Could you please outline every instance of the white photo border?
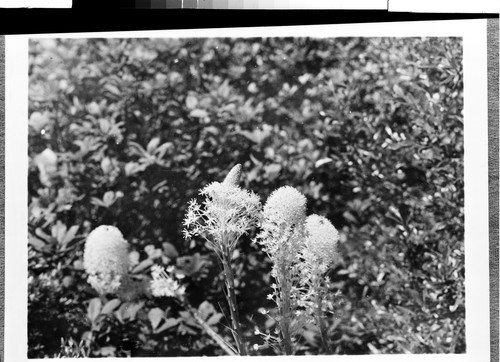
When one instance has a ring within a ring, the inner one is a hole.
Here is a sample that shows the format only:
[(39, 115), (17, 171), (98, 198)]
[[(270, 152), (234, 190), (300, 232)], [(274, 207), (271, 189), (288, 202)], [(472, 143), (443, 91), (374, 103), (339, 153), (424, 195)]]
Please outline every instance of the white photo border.
[[(5, 324), (4, 361), (34, 361), (27, 358), (27, 280), (28, 276), (27, 259), (27, 241), (28, 139), (28, 41), (32, 38), (97, 38), (130, 37), (138, 38), (161, 37), (279, 37), (285, 36), (336, 37), (356, 36), (365, 37), (463, 37), (464, 93), (465, 231), (466, 354), (445, 354), (349, 355), (335, 355), (335, 361), (398, 361), (481, 362), (490, 360), (489, 277), (488, 166), (487, 32), (487, 19), (441, 21), (299, 26), (152, 31), (60, 34), (10, 35), (5, 37), (6, 61), (5, 118)], [(332, 356), (295, 356), (294, 360), (316, 359), (323, 360)], [(288, 356), (273, 357), (242, 357), (262, 360), (291, 358)], [(157, 358), (135, 358), (136, 361), (148, 361)], [(204, 357), (190, 357), (189, 361), (197, 361)], [(110, 362), (121, 358), (108, 358)], [(85, 358), (77, 361), (91, 361)]]

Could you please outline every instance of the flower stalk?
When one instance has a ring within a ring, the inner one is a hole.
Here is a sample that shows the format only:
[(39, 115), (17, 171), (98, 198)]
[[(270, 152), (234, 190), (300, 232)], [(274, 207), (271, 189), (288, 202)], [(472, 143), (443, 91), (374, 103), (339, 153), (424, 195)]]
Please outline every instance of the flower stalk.
[(225, 278), (225, 282), (227, 293), (227, 299), (229, 306), (232, 323), (233, 332), (233, 336), (237, 345), (240, 355), (244, 356), (248, 355), (245, 343), (244, 343), (240, 320), (239, 313), (235, 291), (234, 275), (231, 266), (232, 251), (226, 250), (226, 253), (224, 254), (222, 262), (224, 270)]
[(283, 264), (281, 267), (281, 280), (278, 282), (281, 288), (279, 288), (280, 294), (279, 312), (281, 317), (279, 323), (282, 334), (283, 340), (284, 350), (286, 355), (293, 355), (292, 347), (292, 343), (290, 329), (291, 320), (292, 312), (291, 314), (290, 295), (290, 287), (288, 281), (288, 277), (285, 265)]
[(295, 287), (299, 284), (300, 272), (298, 268), (300, 251), (304, 240), (304, 227), (306, 207), (306, 197), (290, 186), (285, 186), (274, 191), (267, 200), (263, 211), (262, 230), (257, 236), (257, 240), (264, 248), (273, 263), (272, 275), (277, 282), (271, 297), (276, 302), (279, 315), (279, 324), (282, 348), (286, 355), (294, 355), (293, 337), (299, 332), (300, 324), (294, 313), (297, 309), (300, 299), (300, 291)]
[[(323, 301), (321, 293), (315, 293), (315, 305), (316, 309), (314, 314), (317, 325), (320, 331), (321, 339), (323, 348), (326, 354), (332, 354), (332, 351), (329, 342), (327, 330), (325, 322), (325, 316), (323, 310)], [(314, 290), (319, 291), (321, 287), (319, 278), (314, 277)]]
[(193, 317), (202, 328), (227, 354), (231, 356), (235, 356), (236, 354), (233, 348), (216, 332), (201, 318), (195, 309), (191, 308), (190, 307), (189, 311)]
[(323, 348), (326, 354), (332, 354), (332, 350), (329, 343), (327, 327), (325, 323), (324, 302), (323, 298), (328, 291), (325, 282), (328, 278), (325, 275), (328, 269), (333, 262), (337, 253), (336, 248), (339, 238), (339, 233), (329, 220), (322, 216), (313, 214), (307, 217), (305, 225), (306, 233), (304, 248), (301, 253), (302, 260), (300, 269), (302, 274), (302, 283), (308, 289), (308, 293), (303, 297), (305, 305), (309, 305), (309, 312), (313, 317), (314, 322), (319, 329)]
[(191, 238), (195, 236), (200, 236), (207, 242), (207, 246), (215, 253), (222, 265), (222, 270), (225, 280), (225, 294), (230, 312), (233, 337), (236, 343), (239, 354), (244, 356), (248, 354), (241, 326), (235, 289), (234, 275), (231, 264), (235, 248), (240, 237), (258, 224), (261, 210), (260, 200), (256, 194), (242, 189), (237, 185), (241, 174), (241, 165), (238, 164), (232, 168), (222, 183), (214, 182), (201, 189), (200, 194), (205, 198), (201, 206), (196, 200), (192, 200), (189, 205), (184, 222), (184, 232), (185, 238)]

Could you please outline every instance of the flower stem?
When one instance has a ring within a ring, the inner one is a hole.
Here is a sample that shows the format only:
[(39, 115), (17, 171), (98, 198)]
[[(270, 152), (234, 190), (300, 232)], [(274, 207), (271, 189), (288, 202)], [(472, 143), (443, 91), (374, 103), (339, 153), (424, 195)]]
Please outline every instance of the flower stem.
[(182, 297), (177, 299), (177, 303), (192, 315), (193, 317), (200, 326), (228, 355), (236, 355), (233, 347), (228, 343), (213, 329), (207, 324), (199, 314), (196, 309), (192, 307), (188, 300)]
[(324, 349), (325, 353), (329, 355), (332, 354), (332, 351), (329, 344), (328, 337), (327, 329), (325, 324), (324, 317), (325, 317), (322, 308), (322, 303), (323, 303), (320, 291), (319, 278), (314, 278), (315, 302), (316, 307), (315, 316), (316, 322), (320, 330), (322, 344)]
[(281, 274), (279, 283), (281, 284), (280, 291), (280, 312), (281, 316), (280, 321), (280, 328), (282, 333), (283, 339), (284, 350), (286, 355), (292, 355), (292, 345), (290, 331), (291, 316), (290, 303), (290, 289), (288, 281), (288, 276), (286, 272), (286, 267), (283, 262), (280, 269)]
[(241, 324), (240, 323), (239, 313), (237, 305), (237, 301), (234, 286), (234, 277), (233, 272), (231, 266), (231, 252), (227, 248), (223, 254), (223, 258), (222, 262), (224, 270), (225, 276), (225, 281), (227, 292), (227, 298), (229, 306), (231, 316), (233, 331), (233, 336), (237, 345), (240, 355), (245, 356), (247, 355), (247, 352), (245, 344), (243, 340)]
[(236, 355), (236, 354), (223, 338), (214, 331), (199, 315), (196, 310), (192, 309), (190, 311), (191, 313), (195, 319), (209, 336), (229, 355), (233, 355), (232, 356)]

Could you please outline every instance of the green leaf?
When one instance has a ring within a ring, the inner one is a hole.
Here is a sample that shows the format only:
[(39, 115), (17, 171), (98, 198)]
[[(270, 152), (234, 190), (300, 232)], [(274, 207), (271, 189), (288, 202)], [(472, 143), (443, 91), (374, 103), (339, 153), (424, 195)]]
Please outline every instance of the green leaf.
[(281, 165), (277, 164), (271, 164), (269, 165), (264, 167), (265, 173), (267, 178), (272, 181), (276, 179), (279, 175), (282, 169)]
[(100, 355), (106, 357), (115, 357), (116, 355), (116, 347), (112, 346), (104, 346), (106, 347), (101, 347), (99, 351)]
[(110, 93), (116, 96), (121, 96), (121, 91), (115, 86), (111, 84), (107, 83), (104, 86), (105, 89)]
[(325, 164), (332, 162), (333, 162), (333, 159), (329, 158), (323, 158), (321, 159), (316, 161), (315, 163), (315, 167), (318, 168)]
[(152, 308), (148, 313), (148, 318), (151, 323), (153, 330), (155, 330), (157, 328), (164, 317), (165, 314), (163, 310), (159, 308)]
[(107, 134), (109, 131), (111, 127), (111, 126), (110, 122), (106, 119), (101, 118), (100, 120), (99, 118), (99, 124), (101, 131), (105, 134)]
[(188, 95), (186, 98), (186, 107), (189, 109), (194, 110), (197, 105), (198, 105), (198, 101), (196, 97), (192, 95)]
[(91, 197), (91, 204), (98, 206), (105, 207), (107, 207), (105, 203), (100, 199), (96, 197)]
[(153, 153), (160, 143), (160, 139), (159, 137), (155, 137), (151, 139), (146, 148), (147, 152), (151, 154)]
[(57, 240), (59, 244), (63, 244), (62, 242), (66, 233), (67, 229), (67, 226), (63, 224), (60, 220), (58, 220), (55, 225), (52, 226), (51, 231), (51, 235)]
[(28, 241), (30, 245), (39, 250), (43, 250), (45, 248), (46, 244), (40, 239), (30, 234), (28, 236)]
[(159, 333), (160, 333), (170, 328), (174, 327), (178, 325), (180, 321), (180, 319), (176, 318), (167, 318), (165, 322), (154, 332)]
[(215, 309), (213, 305), (209, 302), (207, 301), (205, 301), (201, 303), (198, 308), (198, 312), (200, 316), (203, 320), (207, 320), (209, 316), (215, 313)]
[(189, 113), (191, 117), (200, 118), (204, 118), (208, 116), (208, 114), (205, 110), (201, 109), (195, 109)]
[(168, 150), (173, 150), (174, 148), (174, 147), (173, 143), (169, 142), (167, 142), (163, 144), (155, 149), (154, 153), (157, 158), (163, 158), (165, 154)]
[(401, 87), (397, 84), (394, 84), (393, 89), (394, 92), (396, 96), (401, 98), (406, 99), (405, 97), (405, 93)]
[(221, 313), (214, 313), (211, 317), (206, 320), (207, 324), (212, 326), (218, 324), (222, 318), (223, 316), (223, 314)]
[(100, 298), (93, 298), (90, 302), (87, 311), (87, 315), (92, 324), (95, 322), (101, 311), (102, 303)]
[(177, 250), (174, 245), (168, 242), (164, 242), (163, 244), (162, 242), (163, 251), (164, 255), (171, 259), (175, 258), (179, 256), (179, 254)]
[(121, 303), (120, 299), (116, 298), (107, 302), (102, 309), (101, 314), (105, 314), (106, 315), (112, 313)]
[(67, 244), (75, 238), (77, 231), (78, 233), (79, 226), (77, 225), (72, 225), (65, 235), (62, 241), (61, 240), (61, 244), (65, 245)]
[(148, 258), (139, 263), (132, 271), (132, 273), (138, 273), (144, 270), (154, 264), (154, 260)]
[(134, 320), (138, 311), (143, 307), (144, 303), (143, 301), (139, 302), (129, 302), (122, 304), (122, 305), (119, 310), (120, 311), (124, 321), (130, 320)]

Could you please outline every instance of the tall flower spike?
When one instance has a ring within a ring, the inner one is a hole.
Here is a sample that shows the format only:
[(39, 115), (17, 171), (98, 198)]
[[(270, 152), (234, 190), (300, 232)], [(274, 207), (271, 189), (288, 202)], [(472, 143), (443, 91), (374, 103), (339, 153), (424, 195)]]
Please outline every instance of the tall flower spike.
[(223, 182), (223, 184), (228, 185), (237, 186), (238, 183), (241, 175), (241, 171), (242, 167), (241, 164), (236, 164), (230, 171), (227, 175)]
[(259, 223), (261, 208), (259, 197), (253, 192), (241, 189), (238, 185), (241, 172), (241, 165), (237, 164), (230, 171), (222, 183), (218, 182), (213, 182), (201, 189), (199, 194), (205, 198), (201, 206), (194, 200), (190, 202), (184, 222), (185, 229), (184, 234), (187, 239), (195, 235), (203, 237), (221, 261), (225, 278), (226, 296), (229, 306), (234, 338), (240, 355), (247, 355), (246, 347), (243, 341), (235, 290), (234, 274), (232, 268), (231, 263), (236, 245), (240, 237)]
[(263, 209), (262, 230), (257, 236), (257, 240), (264, 248), (273, 263), (272, 273), (277, 285), (272, 296), (277, 304), (280, 318), (279, 323), (284, 351), (288, 355), (293, 354), (293, 338), (301, 330), (302, 320), (299, 316), (294, 314), (299, 306), (300, 291), (297, 287), (300, 278), (299, 261), (300, 252), (303, 248), (305, 234), (306, 204), (306, 197), (294, 188), (289, 186), (284, 186), (274, 191), (269, 197)]
[(313, 214), (308, 216), (305, 223), (306, 235), (306, 239), (301, 253), (303, 262), (300, 271), (303, 277), (302, 282), (307, 288), (307, 293), (303, 294), (301, 300), (307, 314), (313, 317), (314, 323), (319, 327), (323, 348), (326, 354), (333, 354), (329, 342), (328, 330), (325, 321), (325, 299), (332, 296), (327, 287), (326, 279), (324, 275), (336, 256), (336, 248), (339, 238), (339, 233), (329, 220), (322, 216)]
[(92, 287), (101, 294), (117, 292), (123, 281), (127, 278), (128, 262), (128, 244), (119, 229), (113, 226), (101, 225), (92, 231), (88, 236), (85, 244), (84, 259), (84, 265), (85, 269), (89, 275), (88, 280)]

